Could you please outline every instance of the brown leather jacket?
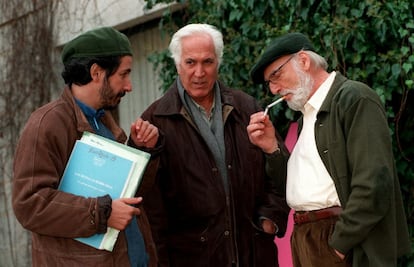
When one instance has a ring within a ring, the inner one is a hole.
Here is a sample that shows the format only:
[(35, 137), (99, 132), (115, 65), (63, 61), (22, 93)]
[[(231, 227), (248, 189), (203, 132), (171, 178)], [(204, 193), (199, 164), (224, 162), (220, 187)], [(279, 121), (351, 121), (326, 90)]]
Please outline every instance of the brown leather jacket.
[[(175, 83), (162, 98), (154, 103), (141, 116), (155, 125), (165, 134), (165, 144), (160, 162), (160, 169), (157, 175), (156, 186), (144, 201), (157, 247), (160, 266), (199, 267), (227, 267), (231, 266), (250, 267), (277, 267), (277, 249), (273, 241), (275, 236), (262, 231), (259, 222), (261, 216), (267, 217), (277, 223), (279, 229), (278, 236), (284, 236), (289, 209), (284, 200), (285, 190), (283, 186), (277, 187), (265, 175), (265, 156), (259, 148), (250, 143), (246, 130), (251, 114), (260, 110), (254, 98), (239, 90), (232, 90), (220, 84), (224, 123), (224, 136), (227, 171), (230, 189), (227, 195), (213, 156), (195, 124), (183, 107)], [(278, 178), (283, 181), (286, 177), (286, 158), (282, 153), (275, 161)]]
[[(32, 266), (48, 266), (129, 266), (126, 239), (123, 231), (121, 231), (113, 251), (98, 250), (74, 240), (73, 237), (85, 237), (97, 233), (98, 225), (106, 222), (100, 221), (100, 209), (96, 198), (85, 198), (58, 191), (57, 188), (75, 141), (80, 138), (84, 131), (93, 131), (80, 109), (75, 103), (70, 90), (66, 87), (60, 98), (44, 106), (33, 112), (22, 132), (15, 154), (12, 202), (15, 214), (18, 220), (24, 227), (32, 232)], [(138, 217), (138, 222), (143, 233), (150, 259), (149, 266), (156, 267), (157, 261), (150, 229), (145, 213)], [(124, 143), (126, 139), (125, 133), (116, 123), (110, 113), (106, 112), (101, 121), (111, 130), (118, 142)], [(143, 188), (149, 186), (144, 183), (152, 183), (152, 175), (158, 164), (158, 159), (151, 161), (143, 180)], [(95, 214), (95, 224), (91, 223), (91, 214)], [(140, 190), (137, 195), (145, 193)]]

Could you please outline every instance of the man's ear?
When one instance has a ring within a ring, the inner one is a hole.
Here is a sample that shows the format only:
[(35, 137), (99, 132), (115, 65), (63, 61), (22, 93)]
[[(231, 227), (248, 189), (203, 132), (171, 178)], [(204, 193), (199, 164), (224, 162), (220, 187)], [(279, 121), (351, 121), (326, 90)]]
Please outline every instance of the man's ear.
[(300, 68), (304, 70), (304, 71), (308, 71), (310, 69), (311, 61), (309, 56), (306, 52), (302, 51), (298, 52), (298, 61)]
[(105, 72), (98, 64), (94, 63), (90, 68), (90, 74), (93, 81), (98, 82), (102, 79), (103, 79)]

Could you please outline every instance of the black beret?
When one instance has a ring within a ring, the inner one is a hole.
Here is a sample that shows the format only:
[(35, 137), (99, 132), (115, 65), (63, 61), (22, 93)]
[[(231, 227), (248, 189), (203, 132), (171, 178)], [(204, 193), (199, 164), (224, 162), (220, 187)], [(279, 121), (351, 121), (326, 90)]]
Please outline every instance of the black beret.
[(309, 50), (314, 51), (314, 48), (308, 38), (304, 35), (300, 33), (288, 33), (273, 40), (270, 44), (265, 50), (258, 61), (253, 67), (250, 72), (250, 75), (254, 83), (260, 84), (264, 82), (264, 78), (263, 74), (266, 67), (279, 58), (285, 55), (293, 54), (299, 51), (304, 50)]
[(62, 61), (64, 64), (73, 58), (93, 57), (100, 56), (115, 56), (132, 55), (132, 49), (129, 40), (126, 35), (110, 27), (104, 27), (88, 31), (76, 37), (65, 45), (62, 52)]

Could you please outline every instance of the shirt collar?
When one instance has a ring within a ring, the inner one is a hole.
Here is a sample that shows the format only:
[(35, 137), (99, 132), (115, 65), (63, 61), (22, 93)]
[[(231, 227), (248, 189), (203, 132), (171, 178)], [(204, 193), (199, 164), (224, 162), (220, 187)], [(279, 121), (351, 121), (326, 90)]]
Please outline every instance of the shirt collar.
[(306, 111), (308, 105), (312, 106), (315, 110), (319, 110), (331, 87), (334, 81), (336, 73), (334, 70), (333, 73), (332, 71), (326, 80), (325, 80), (315, 92), (305, 105), (305, 109)]
[(105, 111), (104, 109), (100, 109), (96, 110), (91, 107), (87, 105), (81, 101), (75, 98), (75, 100), (78, 105), (85, 115), (85, 116), (95, 118), (100, 118), (104, 115)]
[[(194, 105), (195, 105), (200, 112), (206, 115), (207, 113), (207, 111), (200, 105), (187, 93), (182, 84), (180, 79), (178, 78), (177, 77), (178, 91), (178, 92), (182, 100), (184, 100), (189, 98)], [(216, 82), (213, 89), (216, 96), (220, 91), (218, 83)], [(213, 99), (213, 103), (211, 108), (210, 113), (213, 114), (216, 102), (215, 96), (214, 98)], [(184, 97), (184, 95), (188, 96), (188, 98)]]
[(88, 121), (93, 128), (98, 131), (100, 130), (99, 123), (100, 118), (105, 115), (105, 111), (104, 109), (100, 109), (96, 110), (91, 107), (87, 105), (81, 101), (75, 98), (75, 100), (78, 105), (88, 120)]

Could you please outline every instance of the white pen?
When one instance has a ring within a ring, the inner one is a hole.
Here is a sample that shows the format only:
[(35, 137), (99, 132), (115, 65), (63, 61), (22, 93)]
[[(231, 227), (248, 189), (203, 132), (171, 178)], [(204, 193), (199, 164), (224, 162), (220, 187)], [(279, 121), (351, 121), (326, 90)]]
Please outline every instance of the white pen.
[(275, 105), (281, 102), (285, 99), (285, 96), (282, 96), (282, 97), (278, 99), (266, 106), (264, 113), (264, 116), (266, 116), (270, 108)]

